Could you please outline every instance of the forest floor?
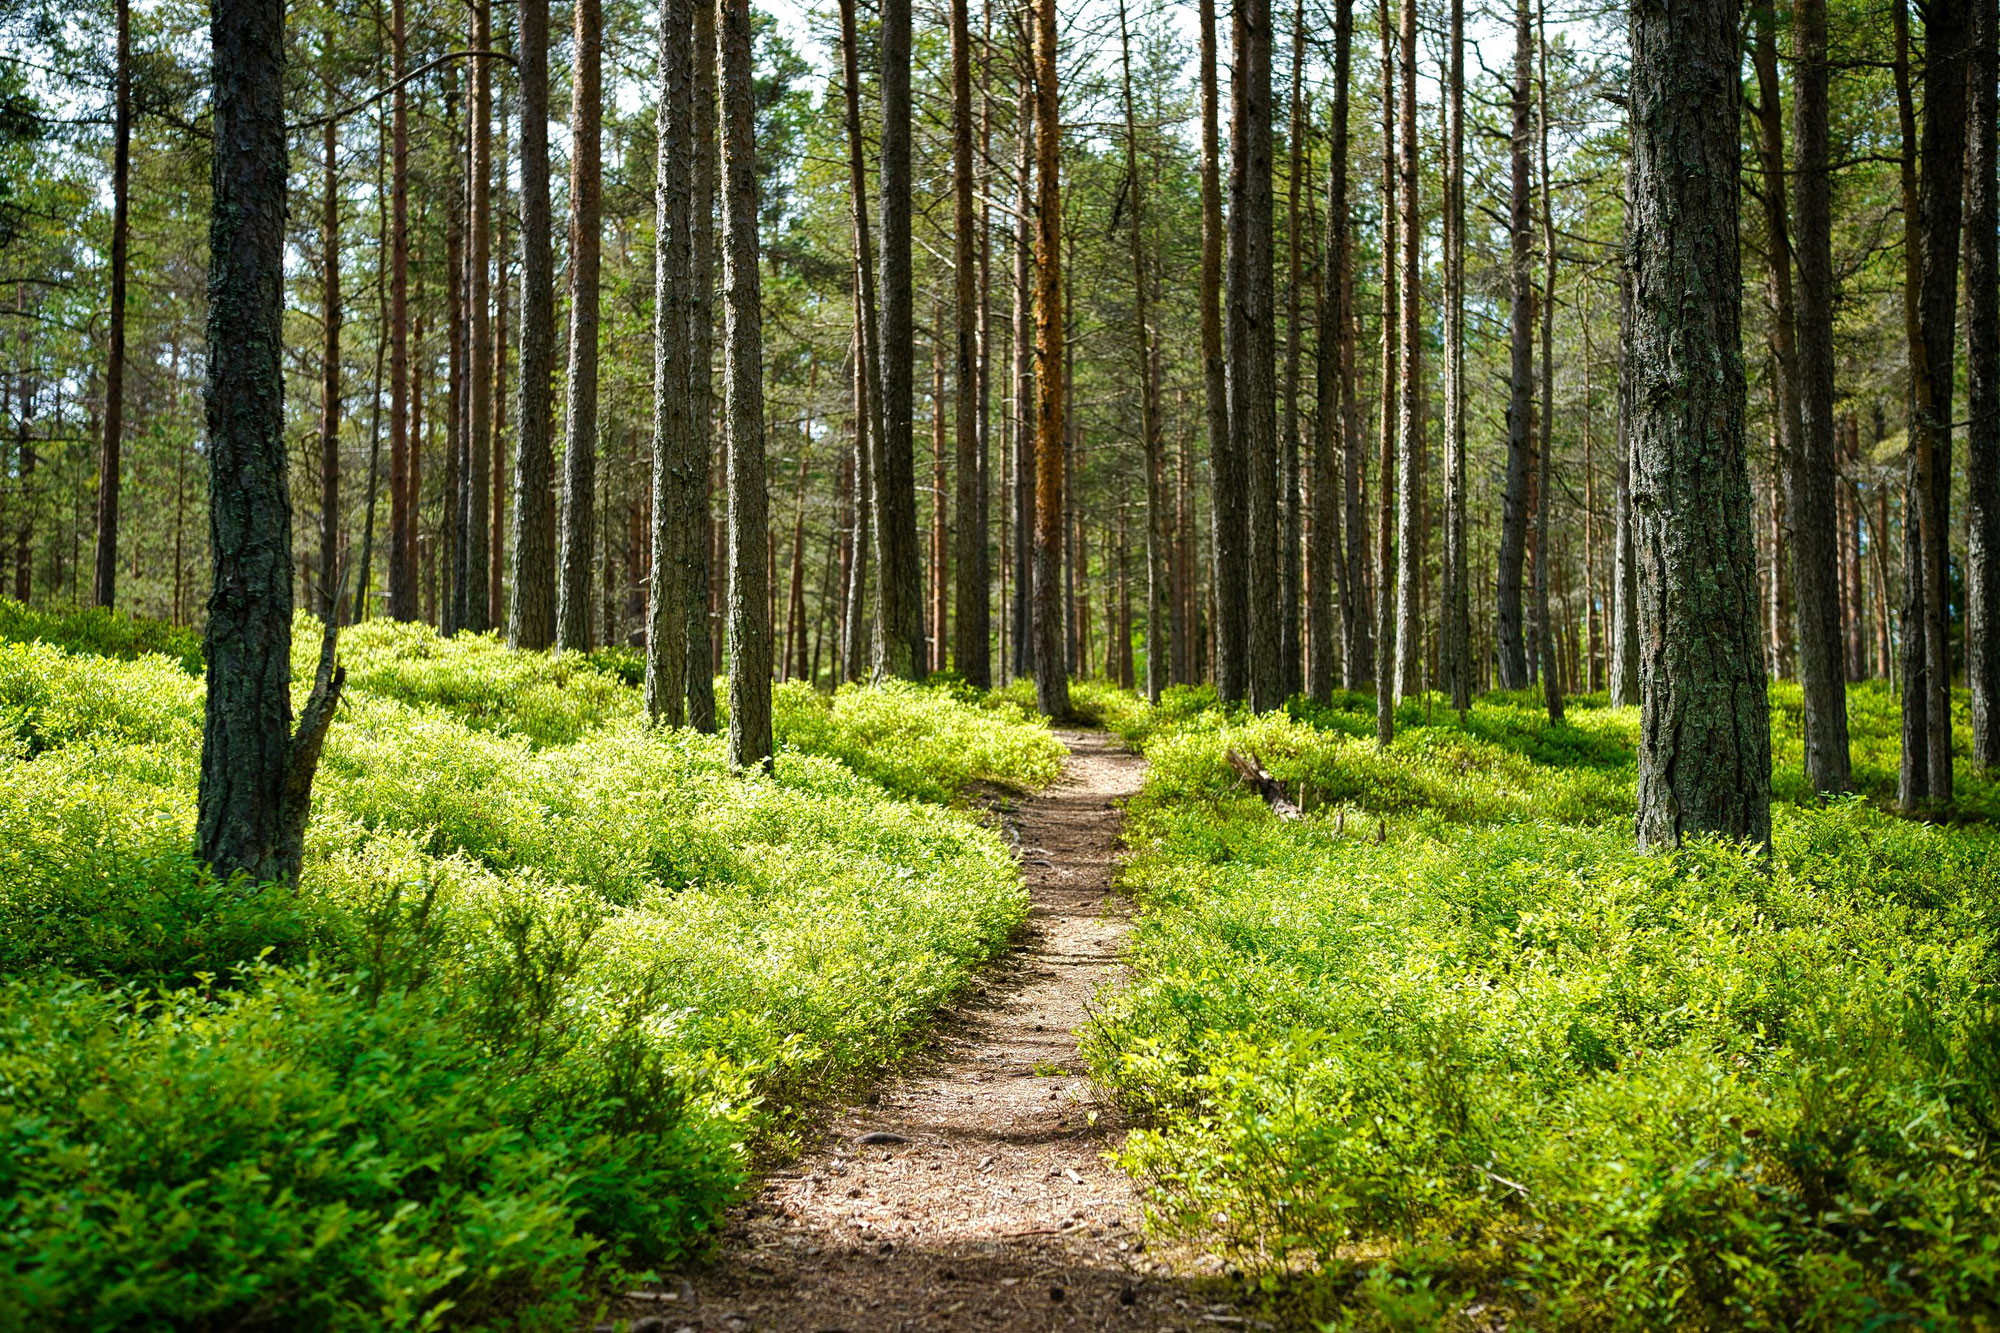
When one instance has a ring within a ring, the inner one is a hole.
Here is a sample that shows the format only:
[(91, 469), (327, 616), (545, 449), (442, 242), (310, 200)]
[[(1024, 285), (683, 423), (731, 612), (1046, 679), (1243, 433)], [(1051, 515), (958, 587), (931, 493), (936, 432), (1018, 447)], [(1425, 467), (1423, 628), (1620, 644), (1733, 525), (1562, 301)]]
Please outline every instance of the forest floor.
[(767, 1176), (762, 1192), (732, 1212), (717, 1252), (708, 1262), (620, 1300), (612, 1315), (632, 1328), (670, 1333), (890, 1333), (895, 1330), (1212, 1329), (1250, 1323), (1193, 1272), (1186, 1255), (1148, 1252), (1132, 1179), (1105, 1158), (1124, 1138), (1125, 1122), (1082, 1073), (1075, 1037), (1104, 986), (1120, 981), (1130, 905), (1111, 890), (1123, 818), (1118, 802), (1138, 791), (1146, 763), (1100, 732), (1060, 732), (1072, 755), (1058, 784), (1000, 814), (1014, 840), (1034, 906), (1017, 947), (989, 971), (919, 1060), (859, 1102), (836, 1110), (796, 1162)]

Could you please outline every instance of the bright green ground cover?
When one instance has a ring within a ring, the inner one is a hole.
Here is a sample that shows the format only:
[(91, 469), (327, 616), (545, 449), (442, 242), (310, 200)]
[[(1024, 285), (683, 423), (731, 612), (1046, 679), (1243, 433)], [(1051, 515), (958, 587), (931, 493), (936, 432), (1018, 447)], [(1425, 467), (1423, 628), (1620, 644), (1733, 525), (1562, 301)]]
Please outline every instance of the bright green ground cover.
[[(1858, 770), (1868, 797), (1821, 808), (1801, 803), (1795, 688), (1773, 690), (1781, 794), (1771, 864), (1719, 846), (1648, 859), (1632, 851), (1635, 711), (1573, 700), (1569, 725), (1551, 729), (1530, 698), (1482, 701), (1463, 730), (1450, 712), (1404, 705), (1395, 746), (1376, 750), (1372, 700), (1357, 697), (1308, 716), (1226, 721), (1204, 692), (1176, 691), (1152, 713), (1124, 704), (1118, 722), (1145, 743), (1153, 767), (1133, 810), (1136, 985), (1112, 1002), (1086, 1044), (1092, 1068), (1144, 1117), (1127, 1153), (1161, 1226), (1198, 1237), (1254, 1272), (1313, 1276), (1282, 1284), (1293, 1309), (1348, 1327), (1698, 1328), (1995, 1327), (2000, 1301), (2000, 840), (1981, 822), (1939, 829), (1877, 809), (1895, 778), (1895, 702), (1879, 687), (1853, 692)], [(1306, 820), (1282, 825), (1237, 783), (1223, 759), (1227, 746), (1254, 750), (1308, 807)], [(1993, 809), (1993, 785), (1963, 774), (1966, 809)]]
[[(651, 1268), (697, 1246), (761, 1145), (775, 1146), (808, 1103), (896, 1056), (1024, 917), (1019, 876), (996, 836), (936, 801), (973, 781), (1032, 787), (1058, 771), (1062, 747), (1017, 710), (917, 689), (781, 693), (775, 778), (732, 777), (716, 738), (651, 733), (616, 658), (587, 665), (376, 623), (343, 636), (350, 692), (327, 744), (299, 893), (207, 882), (190, 860), (202, 685), (181, 657), (92, 655), (104, 633), (0, 606), (0, 621), (41, 642), (0, 642), (0, 1328), (573, 1328), (617, 1269)], [(318, 636), (302, 623), (297, 664), (301, 697)]]

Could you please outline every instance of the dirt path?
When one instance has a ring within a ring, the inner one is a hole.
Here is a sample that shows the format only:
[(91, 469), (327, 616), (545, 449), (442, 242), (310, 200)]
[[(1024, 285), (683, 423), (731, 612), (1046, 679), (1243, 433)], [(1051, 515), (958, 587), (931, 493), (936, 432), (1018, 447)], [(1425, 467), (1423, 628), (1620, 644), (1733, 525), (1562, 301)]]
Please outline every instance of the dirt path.
[(645, 1329), (678, 1332), (889, 1333), (893, 1330), (1213, 1329), (1245, 1322), (1202, 1300), (1145, 1251), (1133, 1183), (1103, 1158), (1125, 1132), (1112, 1107), (1095, 1099), (1077, 1057), (1075, 1036), (1101, 986), (1117, 979), (1127, 919), (1124, 901), (1109, 894), (1122, 818), (1114, 804), (1139, 788), (1144, 763), (1101, 734), (1064, 732), (1072, 755), (1062, 780), (1009, 818), (1034, 906), (1022, 941), (939, 1035), (934, 1059), (833, 1117), (824, 1138), (734, 1215), (720, 1257), (615, 1311)]

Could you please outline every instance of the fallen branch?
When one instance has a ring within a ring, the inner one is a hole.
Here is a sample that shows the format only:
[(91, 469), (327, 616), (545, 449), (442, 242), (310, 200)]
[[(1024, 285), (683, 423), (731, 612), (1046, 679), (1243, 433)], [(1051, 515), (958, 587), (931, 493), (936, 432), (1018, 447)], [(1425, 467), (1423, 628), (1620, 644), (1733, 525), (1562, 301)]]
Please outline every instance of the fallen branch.
[(1232, 748), (1227, 753), (1227, 761), (1247, 785), (1263, 799), (1280, 820), (1299, 820), (1303, 812), (1286, 794), (1282, 785), (1265, 770), (1254, 754), (1247, 756)]

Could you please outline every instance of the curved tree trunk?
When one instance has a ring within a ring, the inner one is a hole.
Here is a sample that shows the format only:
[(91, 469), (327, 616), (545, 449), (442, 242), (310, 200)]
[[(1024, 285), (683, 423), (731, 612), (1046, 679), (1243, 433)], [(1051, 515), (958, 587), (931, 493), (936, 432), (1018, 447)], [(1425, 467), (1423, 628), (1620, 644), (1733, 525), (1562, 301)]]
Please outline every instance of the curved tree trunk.
[(1642, 849), (1672, 848), (1691, 836), (1714, 834), (1768, 846), (1770, 835), (1770, 737), (1765, 665), (1758, 633), (1758, 590), (1743, 423), (1744, 391), (1740, 336), (1738, 0), (1638, 0), (1632, 11), (1633, 238), (1633, 505), (1638, 528), (1641, 704), (1637, 832)]
[(590, 648), (592, 576), (596, 560), (595, 474), (597, 465), (601, 231), (602, 0), (575, 0), (571, 159), (569, 295), (570, 304), (564, 473), (561, 514), (556, 646), (565, 652)]

